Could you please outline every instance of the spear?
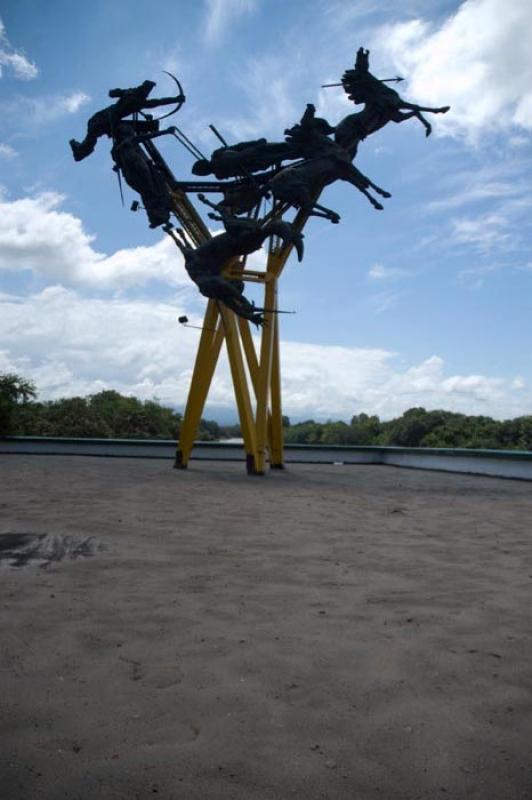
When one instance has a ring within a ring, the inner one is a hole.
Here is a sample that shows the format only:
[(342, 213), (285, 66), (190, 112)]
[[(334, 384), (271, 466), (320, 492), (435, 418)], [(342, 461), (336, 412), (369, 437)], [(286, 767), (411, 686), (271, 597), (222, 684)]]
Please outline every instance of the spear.
[[(381, 83), (382, 82), (396, 82), (396, 83), (404, 81), (405, 79), (401, 77), (397, 76), (395, 78), (383, 79), (379, 79)], [(343, 85), (342, 81), (338, 83), (333, 83), (329, 84), (321, 85), (321, 88), (327, 88), (334, 87), (343, 86)]]

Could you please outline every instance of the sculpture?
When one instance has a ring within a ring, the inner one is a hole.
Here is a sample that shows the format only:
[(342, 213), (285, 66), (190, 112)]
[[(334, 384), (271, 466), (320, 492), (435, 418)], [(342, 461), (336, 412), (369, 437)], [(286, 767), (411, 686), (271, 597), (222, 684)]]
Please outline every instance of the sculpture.
[(114, 143), (111, 153), (118, 175), (122, 174), (127, 184), (141, 196), (150, 224), (150, 228), (154, 228), (169, 223), (169, 217), (172, 210), (171, 200), (165, 180), (155, 165), (148, 157), (142, 148), (141, 143), (172, 132), (171, 128), (165, 131), (159, 131), (157, 121), (122, 121), (114, 128)]
[(361, 47), (358, 51), (354, 68), (344, 72), (341, 83), (350, 100), (357, 104), (365, 103), (363, 111), (347, 117), (337, 126), (335, 139), (338, 144), (349, 149), (354, 157), (359, 142), (392, 121), (399, 123), (415, 116), (425, 127), (427, 136), (429, 136), (433, 128), (420, 112), (441, 113), (448, 113), (450, 106), (438, 107), (438, 108), (422, 106), (403, 100), (397, 92), (369, 72), (369, 51)]
[(176, 103), (178, 111), (185, 99), (183, 92), (176, 96), (149, 100), (148, 97), (156, 84), (152, 81), (147, 80), (138, 86), (127, 89), (116, 88), (109, 91), (109, 97), (118, 98), (116, 102), (99, 111), (88, 120), (87, 127), (87, 133), (82, 143), (71, 138), (70, 143), (75, 161), (81, 161), (93, 152), (99, 138), (104, 135), (113, 138), (115, 129), (120, 121), (133, 114), (141, 113), (145, 109)]
[[(359, 48), (354, 68), (344, 72), (341, 85), (353, 102), (365, 104), (363, 109), (344, 118), (335, 126), (317, 116), (315, 107), (310, 103), (298, 123), (284, 130), (284, 142), (270, 142), (261, 138), (228, 146), (214, 127), (210, 126), (223, 144), (207, 160), (193, 142), (176, 127), (159, 131), (159, 121), (148, 116), (144, 110), (176, 102), (178, 109), (185, 99), (178, 81), (179, 96), (149, 100), (154, 84), (151, 80), (130, 89), (108, 92), (117, 102), (91, 116), (83, 142), (70, 141), (75, 161), (90, 155), (102, 135), (111, 137), (114, 168), (142, 198), (151, 228), (162, 225), (183, 254), (186, 272), (208, 301), (174, 465), (186, 468), (222, 344), (225, 340), (243, 437), (248, 473), (263, 474), (268, 458), (271, 467), (283, 468), (283, 429), (277, 297), (278, 280), (293, 246), (301, 262), (303, 254), (303, 228), (310, 216), (322, 217), (336, 224), (340, 219), (339, 213), (318, 203), (322, 189), (338, 180), (347, 181), (363, 193), (376, 210), (384, 208), (370, 190), (387, 199), (391, 194), (378, 186), (352, 164), (360, 142), (387, 124), (417, 117), (429, 135), (432, 128), (421, 112), (446, 113), (450, 107), (423, 107), (403, 100), (399, 94), (369, 72), (369, 51)], [(172, 132), (194, 158), (193, 174), (205, 180), (177, 180), (153, 141), (158, 137)], [(213, 237), (190, 197), (195, 194), (213, 210), (208, 217), (223, 222), (224, 231)], [(246, 257), (257, 250), (271, 237), (265, 271), (247, 267)], [(263, 307), (259, 308), (243, 294), (247, 281), (259, 284), (264, 292)], [(255, 346), (248, 321), (261, 328), (259, 349)], [(217, 203), (206, 200), (203, 191), (223, 195)], [(282, 219), (291, 207), (298, 210), (291, 223)], [(180, 222), (181, 228), (173, 228), (169, 221), (171, 212)], [(273, 200), (263, 211), (265, 199)]]
[(249, 175), (274, 167), (278, 169), (283, 161), (314, 157), (322, 151), (327, 151), (329, 145), (335, 144), (327, 137), (336, 130), (324, 119), (315, 117), (315, 106), (309, 103), (299, 123), (285, 130), (286, 141), (281, 143), (269, 142), (264, 138), (239, 143), (219, 148), (212, 153), (210, 159), (198, 159), (192, 167), (193, 174), (200, 176), (214, 174), (217, 179), (224, 179)]
[(258, 220), (239, 218), (218, 205), (210, 203), (203, 195), (198, 195), (202, 201), (219, 213), (209, 214), (211, 218), (223, 222), (226, 232), (215, 236), (195, 249), (185, 246), (175, 237), (176, 243), (183, 254), (187, 272), (205, 297), (223, 302), (237, 314), (258, 326), (263, 324), (263, 309), (258, 309), (243, 295), (244, 281), (225, 278), (222, 273), (230, 261), (259, 250), (266, 239), (272, 235), (279, 236), (285, 244), (294, 244), (300, 262), (303, 256), (303, 245), (302, 236), (288, 223), (278, 220), (273, 221), (264, 225)]
[(367, 191), (370, 187), (383, 197), (388, 198), (392, 195), (376, 185), (353, 165), (347, 151), (331, 142), (332, 147), (328, 153), (305, 161), (301, 164), (285, 167), (270, 180), (267, 186), (276, 199), (302, 209), (309, 215), (323, 217), (336, 224), (341, 219), (337, 213), (317, 203), (316, 200), (323, 188), (337, 180), (345, 181), (354, 186), (366, 196), (375, 209), (382, 210), (383, 206)]

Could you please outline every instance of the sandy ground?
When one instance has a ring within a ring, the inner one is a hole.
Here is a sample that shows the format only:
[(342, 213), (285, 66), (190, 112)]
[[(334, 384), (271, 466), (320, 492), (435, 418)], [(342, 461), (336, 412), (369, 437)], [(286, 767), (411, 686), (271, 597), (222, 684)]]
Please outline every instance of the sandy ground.
[(94, 556), (40, 566), (1, 567), (1, 710), (0, 797), (4, 800), (142, 800), (156, 796), (171, 800), (304, 798), (309, 800), (438, 799), (512, 800), (532, 797), (532, 486), (528, 483), (366, 466), (299, 466), (261, 478), (246, 476), (242, 465), (194, 462), (186, 473), (172, 470), (170, 462), (88, 458), (1, 456), (0, 533), (45, 533), (79, 542), (93, 536)]

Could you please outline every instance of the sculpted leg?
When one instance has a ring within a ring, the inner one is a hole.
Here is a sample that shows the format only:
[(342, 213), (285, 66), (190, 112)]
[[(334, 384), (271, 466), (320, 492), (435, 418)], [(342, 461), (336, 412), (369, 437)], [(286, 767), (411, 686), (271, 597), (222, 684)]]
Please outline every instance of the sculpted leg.
[(69, 143), (76, 161), (81, 161), (93, 152), (99, 137), (105, 134), (110, 134), (109, 121), (107, 113), (103, 111), (98, 112), (89, 119), (87, 125), (87, 133), (85, 138), (81, 143), (72, 138)]

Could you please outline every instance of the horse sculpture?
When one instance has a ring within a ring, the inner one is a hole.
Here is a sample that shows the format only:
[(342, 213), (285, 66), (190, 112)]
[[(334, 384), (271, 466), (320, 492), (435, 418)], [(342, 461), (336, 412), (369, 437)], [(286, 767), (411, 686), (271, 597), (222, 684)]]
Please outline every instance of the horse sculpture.
[(450, 106), (436, 107), (425, 107), (406, 101), (394, 90), (369, 72), (369, 51), (361, 47), (358, 51), (354, 68), (344, 72), (341, 83), (349, 98), (356, 104), (364, 103), (365, 107), (361, 112), (347, 116), (336, 128), (335, 141), (340, 145), (348, 149), (353, 158), (356, 154), (358, 143), (390, 122), (400, 123), (415, 116), (425, 127), (427, 137), (431, 133), (432, 127), (421, 112), (436, 113), (448, 113)]
[(376, 185), (353, 165), (349, 153), (338, 145), (326, 154), (306, 160), (301, 163), (289, 166), (281, 170), (266, 184), (266, 188), (272, 193), (275, 199), (301, 209), (312, 216), (323, 217), (334, 223), (339, 223), (340, 217), (337, 213), (317, 203), (316, 200), (323, 188), (337, 180), (345, 181), (354, 186), (366, 196), (375, 209), (382, 211), (383, 207), (367, 190), (372, 187), (380, 196), (387, 198), (391, 197), (390, 193)]

